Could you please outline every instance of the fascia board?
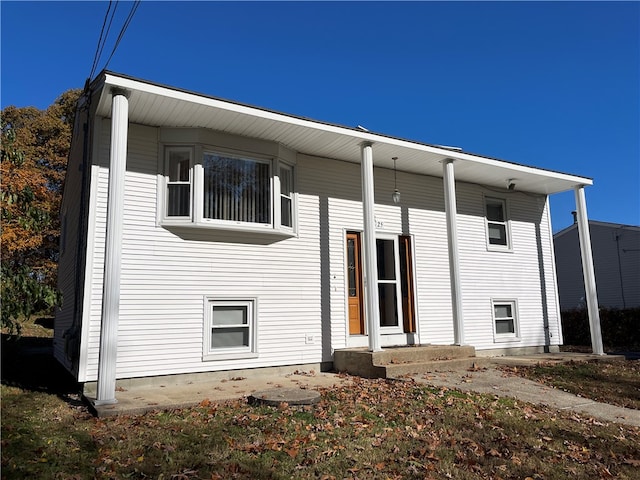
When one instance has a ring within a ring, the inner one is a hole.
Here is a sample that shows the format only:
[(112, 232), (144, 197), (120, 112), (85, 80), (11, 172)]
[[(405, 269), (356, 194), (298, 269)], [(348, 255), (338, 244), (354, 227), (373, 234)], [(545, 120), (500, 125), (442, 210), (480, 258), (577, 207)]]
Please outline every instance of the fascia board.
[(499, 168), (552, 179), (560, 180), (568, 183), (567, 190), (573, 186), (590, 186), (594, 181), (590, 178), (542, 169), (505, 161), (428, 145), (369, 132), (365, 132), (331, 124), (275, 112), (185, 91), (120, 76), (109, 72), (104, 72), (104, 86), (117, 87), (132, 91), (138, 91), (227, 111), (256, 117), (349, 137), (361, 143), (380, 143), (424, 152), (448, 158)]

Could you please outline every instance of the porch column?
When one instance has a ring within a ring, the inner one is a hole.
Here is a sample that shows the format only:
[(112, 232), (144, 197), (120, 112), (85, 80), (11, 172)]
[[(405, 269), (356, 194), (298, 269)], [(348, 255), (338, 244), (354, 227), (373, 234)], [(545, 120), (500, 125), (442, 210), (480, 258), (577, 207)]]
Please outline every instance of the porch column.
[(126, 92), (119, 90), (113, 90), (112, 96), (111, 137), (109, 169), (107, 214), (101, 322), (96, 406), (115, 403), (117, 343), (119, 312), (121, 260), (122, 224), (127, 148), (128, 126), (128, 100)]
[(464, 345), (464, 326), (462, 308), (462, 300), (460, 276), (459, 253), (456, 218), (457, 214), (455, 187), (454, 167), (452, 159), (446, 159), (443, 163), (443, 175), (445, 207), (449, 261), (454, 336), (454, 343), (457, 345)]
[(378, 269), (377, 264), (375, 225), (375, 210), (372, 143), (366, 142), (361, 145), (362, 160), (361, 165), (361, 172), (364, 238), (363, 251), (364, 283), (366, 306), (365, 310), (368, 326), (368, 332), (369, 350), (375, 352), (381, 350), (380, 343), (380, 331), (379, 300), (377, 282)]
[(586, 300), (589, 320), (592, 346), (592, 353), (599, 355), (604, 355), (601, 330), (594, 269), (586, 204), (584, 186), (578, 186), (574, 187), (577, 215), (577, 221), (584, 279)]

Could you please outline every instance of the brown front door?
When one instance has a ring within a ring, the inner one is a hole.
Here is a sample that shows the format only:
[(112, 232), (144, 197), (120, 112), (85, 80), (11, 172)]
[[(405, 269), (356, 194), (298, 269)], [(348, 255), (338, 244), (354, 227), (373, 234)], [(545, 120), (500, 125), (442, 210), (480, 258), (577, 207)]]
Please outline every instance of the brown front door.
[(347, 284), (348, 304), (349, 326), (349, 333), (352, 335), (364, 334), (364, 319), (362, 277), (360, 232), (347, 232), (346, 240), (347, 254)]

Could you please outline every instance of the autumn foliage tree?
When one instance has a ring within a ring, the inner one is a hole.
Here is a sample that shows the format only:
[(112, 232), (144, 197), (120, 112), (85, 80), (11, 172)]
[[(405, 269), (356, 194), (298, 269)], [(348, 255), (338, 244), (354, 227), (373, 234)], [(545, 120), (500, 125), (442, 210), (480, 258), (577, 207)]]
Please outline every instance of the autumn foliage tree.
[(21, 323), (32, 315), (51, 308), (60, 301), (56, 286), (59, 236), (60, 232), (59, 209), (71, 138), (76, 102), (82, 90), (69, 90), (61, 95), (46, 111), (33, 107), (19, 107), (9, 106), (2, 111), (1, 124), (1, 161), (0, 170), (2, 185), (0, 200), (2, 229), (0, 238), (2, 249), (1, 267), (2, 307), (1, 324), (13, 332), (19, 332)]

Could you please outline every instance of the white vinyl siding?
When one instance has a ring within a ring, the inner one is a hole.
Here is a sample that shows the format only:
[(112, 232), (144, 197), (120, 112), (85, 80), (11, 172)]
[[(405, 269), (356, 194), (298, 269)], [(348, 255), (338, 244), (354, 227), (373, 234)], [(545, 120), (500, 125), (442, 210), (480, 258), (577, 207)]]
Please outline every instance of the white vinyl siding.
[[(305, 233), (300, 238), (272, 239), (244, 233), (244, 239), (237, 232), (210, 230), (170, 231), (157, 225), (157, 161), (159, 148), (157, 129), (130, 124), (125, 192), (120, 313), (118, 336), (117, 377), (122, 378), (311, 363), (331, 360), (330, 353), (322, 354), (319, 276), (317, 205), (316, 199), (303, 196), (299, 201), (299, 215), (312, 220), (299, 222)], [(259, 337), (255, 340), (260, 356), (252, 359), (233, 359), (203, 362), (203, 299), (206, 295), (221, 298), (258, 298)], [(104, 240), (108, 175), (109, 126), (107, 119), (104, 126), (98, 163), (100, 171), (96, 183), (98, 200), (95, 212), (97, 233), (93, 255), (91, 314), (88, 323), (88, 363), (80, 381), (96, 380), (99, 347)], [(306, 334), (318, 339), (310, 344), (305, 343)]]
[[(346, 310), (345, 230), (362, 230), (360, 165), (300, 154), (295, 157), (295, 203), (297, 236), (281, 237), (214, 229), (164, 228), (159, 223), (158, 155), (163, 149), (157, 129), (131, 124), (130, 128), (125, 189), (120, 315), (118, 333), (117, 378), (124, 378), (323, 362), (332, 360), (332, 350), (348, 346)], [(560, 339), (546, 198), (517, 192), (508, 193), (512, 254), (488, 251), (484, 242), (477, 240), (486, 233), (482, 186), (457, 183), (458, 226), (466, 341), (480, 350), (495, 348), (491, 298), (517, 299), (520, 340), (507, 346), (544, 346), (546, 317), (553, 345)], [(403, 199), (398, 206), (390, 200), (394, 187), (393, 170), (374, 169), (377, 231), (382, 236), (412, 235), (414, 252), (417, 325), (420, 343), (452, 344), (453, 332), (442, 178), (397, 173), (397, 183)], [(205, 321), (202, 302), (205, 297), (220, 299), (256, 299), (256, 357), (203, 361)], [(93, 212), (96, 229), (92, 258), (90, 311), (85, 325), (87, 361), (79, 376), (79, 381), (94, 381), (97, 375), (108, 171), (109, 121), (105, 120), (96, 166), (96, 207)], [(266, 147), (256, 141), (256, 155)], [(305, 337), (312, 336), (316, 341), (306, 344)], [(178, 144), (178, 131), (170, 141)]]

